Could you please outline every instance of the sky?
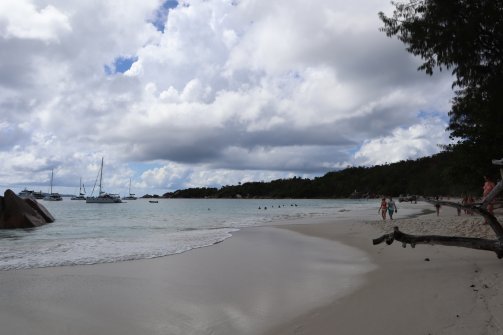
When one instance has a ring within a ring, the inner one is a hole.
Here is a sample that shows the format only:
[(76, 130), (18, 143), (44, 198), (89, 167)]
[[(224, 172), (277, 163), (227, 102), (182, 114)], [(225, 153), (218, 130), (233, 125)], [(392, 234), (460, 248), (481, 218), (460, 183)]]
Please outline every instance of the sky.
[(127, 195), (131, 179), (131, 192), (138, 195), (163, 193), (191, 187), (211, 187), (295, 177), (311, 178), (350, 166), (369, 166), (428, 156), (440, 151), (439, 145), (450, 143), (446, 129), (452, 96), (452, 76), (444, 71), (430, 76), (416, 70), (422, 61), (406, 52), (404, 44), (380, 31), (379, 10), (391, 15), (393, 8), (388, 0), (319, 0), (313, 3), (297, 0), (141, 0), (110, 1), (106, 0), (1, 0), (0, 8), (0, 191), (10, 188), (17, 191), (26, 188), (48, 192), (53, 170), (53, 192), (77, 194), (81, 177), (89, 196), (95, 183), (101, 160), (104, 156), (103, 187), (105, 191)]

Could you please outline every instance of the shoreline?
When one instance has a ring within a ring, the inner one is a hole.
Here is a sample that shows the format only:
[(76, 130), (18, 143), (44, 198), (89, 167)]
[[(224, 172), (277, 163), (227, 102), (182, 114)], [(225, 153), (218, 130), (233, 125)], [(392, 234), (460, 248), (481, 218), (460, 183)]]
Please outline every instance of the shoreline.
[(342, 230), (330, 224), (320, 224), (315, 228), (308, 225), (280, 227), (311, 236), (340, 241), (365, 251), (377, 266), (375, 270), (367, 274), (365, 284), (355, 291), (326, 305), (310, 311), (266, 333), (267, 335), (298, 334), (365, 334), (369, 333), (386, 334), (455, 334), (468, 335), (478, 333), (503, 335), (503, 289), (502, 262), (494, 253), (457, 247), (418, 245), (414, 248), (403, 248), (399, 242), (389, 245), (372, 245), (372, 239), (390, 231), (395, 224), (408, 233), (421, 234), (431, 230), (442, 235), (451, 233), (469, 220), (475, 220), (476, 226), (463, 231), (482, 237), (492, 236), (486, 224), (482, 226), (480, 217), (458, 216), (454, 208), (444, 208), (438, 218), (435, 211), (424, 208), (428, 213), (386, 222), (373, 220)]
[[(359, 283), (355, 282), (370, 266), (367, 258), (362, 251), (329, 241), (274, 227), (254, 227), (237, 232), (234, 237), (210, 247), (196, 249), (173, 256), (125, 262), (5, 271), (0, 273), (0, 321), (6, 334), (122, 334), (260, 334), (309, 310), (328, 303), (348, 290), (356, 288)], [(338, 273), (335, 264), (348, 264), (352, 265), (343, 272)], [(334, 275), (338, 275), (338, 282), (333, 284)]]
[[(376, 219), (335, 221), (331, 218), (316, 218), (285, 225), (243, 228), (229, 239), (211, 246), (167, 257), (112, 263), (17, 270), (0, 272), (0, 320), (6, 333), (40, 334), (230, 334), (364, 334), (368, 333), (405, 334), (471, 334), (483, 331), (488, 334), (503, 334), (503, 325), (497, 315), (503, 315), (503, 279), (500, 275), (503, 264), (493, 253), (452, 247), (425, 246), (403, 249), (400, 244), (372, 246), (372, 240), (396, 224), (410, 233), (434, 230), (446, 231), (468, 225), (471, 233), (484, 234), (486, 228), (475, 222), (467, 224), (473, 217), (457, 217), (454, 209), (442, 209), (440, 218), (431, 212), (401, 217), (400, 205), (396, 221), (384, 223)], [(355, 271), (353, 275), (345, 277), (333, 271), (336, 263), (345, 264)], [(427, 211), (429, 204), (409, 205)]]

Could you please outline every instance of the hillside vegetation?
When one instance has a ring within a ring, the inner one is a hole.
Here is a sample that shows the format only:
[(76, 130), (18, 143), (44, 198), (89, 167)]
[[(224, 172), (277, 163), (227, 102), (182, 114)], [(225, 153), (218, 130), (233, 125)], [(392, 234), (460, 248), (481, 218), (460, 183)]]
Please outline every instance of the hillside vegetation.
[(392, 196), (398, 196), (402, 194), (408, 194), (432, 196), (441, 195), (460, 196), (464, 194), (480, 196), (483, 183), (483, 175), (487, 173), (496, 176), (498, 170), (490, 165), (490, 161), (477, 167), (469, 168), (460, 163), (460, 159), (454, 152), (442, 152), (434, 156), (371, 167), (350, 167), (340, 171), (334, 171), (313, 179), (308, 179), (296, 177), (289, 179), (281, 179), (268, 182), (249, 182), (241, 185), (225, 186), (218, 188), (192, 188), (164, 194), (164, 197), (185, 198), (232, 198), (236, 197), (251, 198), (345, 198), (354, 196), (358, 197), (387, 195)]

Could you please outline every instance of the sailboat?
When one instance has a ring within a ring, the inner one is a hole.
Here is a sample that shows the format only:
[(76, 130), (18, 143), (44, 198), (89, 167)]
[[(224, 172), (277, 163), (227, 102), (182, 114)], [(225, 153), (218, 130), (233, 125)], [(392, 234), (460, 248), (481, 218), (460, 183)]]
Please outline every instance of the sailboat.
[[(83, 184), (82, 185), (82, 180), (80, 177), (79, 191), (79, 195), (77, 196), (71, 197), (71, 200), (86, 200), (85, 193), (85, 188)], [(82, 188), (84, 191), (84, 193), (82, 193)]]
[(53, 170), (51, 170), (51, 179), (50, 190), (50, 194), (45, 197), (44, 196), (44, 200), (49, 201), (61, 201), (63, 200), (59, 193), (54, 193), (52, 192), (53, 178)]
[[(102, 190), (103, 168), (103, 156), (102, 158), (101, 165), (98, 176), (97, 177), (99, 176), (99, 193), (97, 197), (91, 196), (86, 198), (86, 203), (120, 203), (122, 202), (119, 196), (120, 195), (106, 193)], [(93, 188), (92, 195), (94, 192), (94, 187), (96, 186), (96, 182)]]
[(131, 192), (131, 179), (130, 177), (129, 190), (129, 195), (122, 198), (122, 200), (137, 200), (137, 198), (134, 193), (133, 195)]

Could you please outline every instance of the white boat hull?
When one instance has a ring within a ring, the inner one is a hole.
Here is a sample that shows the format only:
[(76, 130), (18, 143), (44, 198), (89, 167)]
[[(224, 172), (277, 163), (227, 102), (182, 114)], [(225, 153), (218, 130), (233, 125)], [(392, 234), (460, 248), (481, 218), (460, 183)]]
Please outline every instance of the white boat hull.
[(61, 201), (63, 200), (61, 196), (58, 194), (51, 194), (47, 196), (42, 200), (49, 201)]
[(86, 199), (86, 203), (122, 203), (121, 199), (117, 197), (105, 196), (101, 196), (97, 197), (87, 197)]

